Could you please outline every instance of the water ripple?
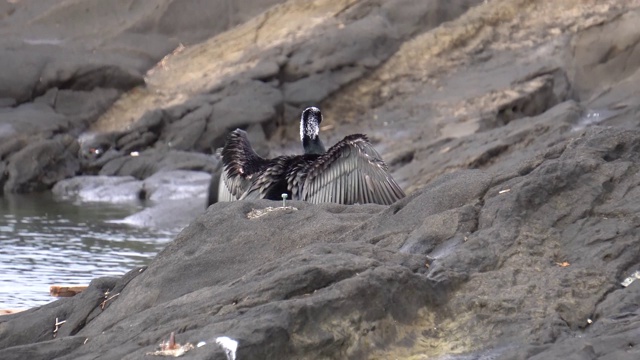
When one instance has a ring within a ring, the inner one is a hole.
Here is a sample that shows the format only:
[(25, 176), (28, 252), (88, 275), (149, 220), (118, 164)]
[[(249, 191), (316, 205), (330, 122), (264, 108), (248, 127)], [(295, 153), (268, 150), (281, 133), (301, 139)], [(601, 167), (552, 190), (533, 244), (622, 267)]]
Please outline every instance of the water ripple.
[(6, 195), (0, 199), (0, 309), (38, 306), (54, 300), (49, 294), (49, 286), (54, 284), (75, 285), (87, 285), (93, 278), (103, 276), (119, 276), (134, 268), (148, 264), (151, 258), (172, 239), (176, 234), (107, 223), (115, 219), (120, 219), (140, 210), (140, 206), (127, 205), (91, 204), (78, 205), (68, 202), (56, 202), (48, 195), (33, 195)]

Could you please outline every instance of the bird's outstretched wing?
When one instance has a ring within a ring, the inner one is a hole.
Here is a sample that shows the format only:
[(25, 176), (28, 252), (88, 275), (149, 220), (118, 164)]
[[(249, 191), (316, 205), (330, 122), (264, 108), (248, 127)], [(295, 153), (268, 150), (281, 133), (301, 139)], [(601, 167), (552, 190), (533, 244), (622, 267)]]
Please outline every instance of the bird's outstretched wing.
[[(234, 201), (238, 199), (238, 196), (235, 195), (231, 193), (224, 180), (225, 176), (224, 172), (219, 175), (221, 176), (220, 177), (218, 183), (218, 196), (217, 201), (220, 202), (227, 202)], [(237, 185), (236, 188), (238, 187)]]
[(361, 134), (356, 134), (348, 136), (332, 147), (326, 153), (316, 160), (306, 172), (300, 191), (301, 199), (313, 203), (331, 202), (345, 204), (358, 204), (371, 203), (389, 205), (402, 198), (406, 195), (389, 173), (386, 164), (382, 161), (381, 157), (369, 142), (366, 136)]
[(220, 161), (220, 165), (212, 174), (212, 176), (208, 191), (207, 207), (215, 203), (220, 202), (225, 202), (234, 201), (237, 199), (230, 192), (227, 188), (223, 177), (224, 176), (222, 163)]
[(258, 155), (252, 148), (245, 131), (237, 129), (229, 134), (225, 145), (222, 151), (222, 159), (224, 164), (224, 168), (221, 177), (218, 194), (220, 199), (230, 196), (226, 192), (230, 194), (231, 200), (239, 199), (251, 185), (254, 177), (263, 171), (268, 165), (268, 161)]

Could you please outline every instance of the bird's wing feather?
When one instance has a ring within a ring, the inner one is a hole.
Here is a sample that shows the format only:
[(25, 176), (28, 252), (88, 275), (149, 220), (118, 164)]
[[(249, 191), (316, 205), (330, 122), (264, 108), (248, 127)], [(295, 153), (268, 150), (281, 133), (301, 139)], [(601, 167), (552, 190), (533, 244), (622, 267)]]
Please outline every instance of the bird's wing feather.
[(237, 197), (233, 195), (229, 189), (228, 188), (225, 182), (226, 175), (223, 171), (220, 175), (220, 179), (218, 182), (218, 196), (217, 201), (220, 202), (228, 202), (237, 200)]
[(333, 202), (346, 204), (363, 203), (391, 204), (406, 195), (388, 172), (387, 168), (381, 157), (369, 142), (365, 135), (355, 134), (347, 137), (331, 148), (309, 167), (306, 173), (306, 177), (301, 190), (301, 199), (312, 203)]
[[(265, 198), (274, 191), (279, 187), (281, 181), (284, 181), (285, 175), (289, 160), (295, 158), (290, 156), (280, 156), (269, 161), (264, 170), (254, 176), (250, 184), (246, 188), (245, 192), (238, 197), (242, 200), (247, 199), (261, 199)], [(275, 194), (276, 197), (282, 194)]]
[[(226, 144), (222, 151), (222, 155), (224, 167), (220, 189), (223, 182), (226, 189), (234, 199), (239, 199), (249, 188), (253, 182), (253, 178), (268, 166), (268, 161), (258, 155), (251, 146), (246, 134), (243, 130), (237, 129), (228, 135)], [(222, 195), (219, 191), (219, 197)]]

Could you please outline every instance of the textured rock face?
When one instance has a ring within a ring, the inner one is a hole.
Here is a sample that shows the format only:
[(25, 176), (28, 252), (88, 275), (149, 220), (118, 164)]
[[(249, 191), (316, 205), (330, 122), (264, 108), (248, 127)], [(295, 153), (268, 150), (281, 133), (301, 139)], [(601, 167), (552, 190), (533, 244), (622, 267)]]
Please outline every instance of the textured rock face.
[[(299, 210), (275, 210), (258, 217), (247, 215), (276, 204), (268, 201), (216, 204), (192, 222), (146, 269), (136, 269), (120, 279), (99, 278), (81, 295), (0, 319), (0, 347), (7, 358), (136, 359), (151, 351), (174, 330), (180, 343), (208, 343), (187, 353), (184, 358), (225, 359), (224, 351), (214, 344), (216, 337), (227, 336), (239, 341), (238, 359), (269, 358), (331, 359), (335, 358), (536, 359), (638, 359), (640, 280), (623, 287), (620, 283), (639, 268), (640, 140), (637, 76), (640, 68), (638, 2), (494, 0), (464, 11), (471, 2), (456, 3), (408, 1), (334, 3), (330, 1), (285, 3), (225, 33), (173, 55), (147, 76), (147, 88), (128, 93), (93, 124), (94, 130), (112, 131), (93, 138), (103, 156), (81, 159), (80, 168), (107, 175), (146, 177), (162, 169), (174, 169), (172, 156), (185, 156), (193, 168), (212, 169), (216, 166), (192, 151), (211, 151), (229, 127), (249, 125), (254, 138), (277, 140), (297, 132), (294, 113), (308, 102), (321, 101), (329, 128), (324, 130), (328, 144), (350, 132), (367, 132), (410, 195), (391, 207), (290, 204)], [(37, 177), (23, 175), (8, 159), (29, 144), (19, 138), (0, 144), (0, 164), (30, 185)], [(45, 131), (55, 135), (66, 120), (56, 116)], [(54, 319), (67, 319), (52, 339)], [(441, 20), (463, 13), (459, 18), (433, 29)]]
[[(639, 282), (624, 289), (619, 283), (636, 266), (640, 253), (637, 213), (640, 195), (637, 173), (640, 168), (640, 132), (593, 127), (569, 144), (554, 148), (507, 176), (480, 170), (459, 171), (442, 178), (391, 207), (326, 205), (316, 206), (291, 201), (298, 210), (275, 210), (255, 219), (246, 217), (252, 210), (274, 205), (270, 201), (215, 204), (183, 231), (144, 271), (136, 269), (121, 279), (101, 279), (82, 295), (0, 319), (1, 346), (28, 344), (35, 340), (46, 342), (7, 349), (8, 358), (22, 358), (30, 353), (45, 358), (58, 354), (68, 358), (140, 358), (172, 331), (178, 331), (178, 342), (209, 343), (188, 353), (193, 358), (210, 358), (221, 351), (212, 342), (217, 336), (228, 336), (239, 341), (238, 358), (388, 358), (476, 351), (492, 354), (499, 358), (558, 358), (577, 352), (632, 358), (638, 354), (633, 346), (640, 324), (637, 301)], [(52, 341), (50, 318), (68, 319), (58, 332), (58, 339)], [(101, 308), (105, 290), (121, 295)]]
[[(223, 144), (227, 132), (238, 127), (246, 128), (259, 147), (265, 148), (265, 136), (280, 138), (281, 129), (295, 130), (295, 120), (305, 105), (318, 103), (347, 84), (364, 76), (394, 53), (402, 43), (415, 33), (427, 30), (460, 14), (476, 1), (435, 2), (395, 1), (382, 5), (372, 1), (353, 2), (321, 1), (312, 4), (296, 1), (278, 6), (244, 22), (280, 1), (212, 2), (166, 0), (155, 5), (116, 1), (99, 4), (89, 1), (78, 1), (52, 6), (29, 1), (13, 4), (5, 9), (6, 37), (0, 46), (19, 49), (3, 59), (7, 78), (0, 90), (0, 104), (8, 105), (6, 121), (0, 112), (0, 139), (18, 134), (24, 144), (37, 142), (50, 137), (50, 126), (40, 119), (26, 131), (22, 108), (32, 102), (42, 104), (35, 115), (39, 118), (54, 117), (59, 124), (55, 130), (76, 136), (86, 131), (93, 135), (81, 138), (81, 151), (73, 157), (84, 159), (77, 174), (133, 175), (141, 180), (167, 167), (156, 167), (157, 162), (171, 161), (176, 169), (212, 171), (215, 162), (204, 163), (195, 159), (171, 160), (171, 151), (210, 153)], [(4, 172), (0, 177), (6, 192), (30, 191), (35, 187), (24, 185), (10, 173)], [(211, 36), (240, 23), (235, 29), (194, 46), (182, 46)], [(66, 16), (74, 18), (52, 32), (45, 32)], [(14, 161), (11, 150), (1, 161), (4, 168)], [(144, 152), (143, 156), (132, 161), (129, 157), (131, 151)], [(99, 16), (103, 10), (116, 14), (112, 17)], [(52, 184), (45, 182), (35, 189), (50, 188)], [(130, 92), (114, 104), (119, 95), (135, 87)], [(60, 178), (72, 176), (61, 170)], [(25, 29), (20, 21), (32, 24)], [(18, 124), (10, 119), (20, 117)]]
[[(145, 86), (144, 74), (164, 56), (181, 45), (200, 41), (245, 21), (281, 1), (184, 1), (164, 0), (157, 2), (76, 0), (60, 3), (46, 3), (36, 0), (8, 2), (0, 6), (0, 69), (0, 143), (12, 142), (13, 146), (2, 148), (0, 159), (0, 183), (4, 192), (31, 192), (51, 188), (56, 181), (79, 174), (91, 174), (95, 172), (95, 161), (86, 165), (78, 161), (84, 155), (90, 155), (95, 144), (88, 144), (87, 149), (68, 151), (52, 148), (50, 142), (54, 134), (68, 134), (74, 137), (87, 130), (123, 93), (137, 86)], [(158, 139), (158, 133), (150, 132), (141, 135), (135, 134), (109, 156), (126, 157), (130, 148), (146, 148)], [(56, 156), (31, 162), (26, 167), (23, 161), (25, 157), (38, 157), (43, 148), (55, 152)], [(210, 170), (203, 164), (194, 164), (186, 160), (173, 168), (200, 170)], [(10, 169), (14, 167), (24, 167), (19, 171)], [(147, 167), (150, 161), (137, 167)]]

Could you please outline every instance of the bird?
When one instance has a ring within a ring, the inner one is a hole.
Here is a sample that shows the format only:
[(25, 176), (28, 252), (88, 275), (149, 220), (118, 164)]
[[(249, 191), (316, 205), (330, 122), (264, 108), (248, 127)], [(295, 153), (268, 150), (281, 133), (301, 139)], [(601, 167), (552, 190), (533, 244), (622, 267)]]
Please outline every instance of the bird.
[(348, 135), (327, 150), (319, 136), (320, 124), (323, 118), (320, 109), (316, 107), (308, 107), (302, 113), (300, 121), (300, 136), (304, 151), (303, 155), (286, 155), (268, 159), (262, 158), (252, 148), (245, 131), (237, 129), (230, 133), (222, 150), (222, 172), (218, 181), (218, 201), (258, 199), (280, 200), (285, 193), (288, 199), (305, 201), (316, 204), (329, 202), (349, 205), (371, 203), (389, 205), (406, 196), (404, 192), (390, 174), (385, 163), (364, 134), (356, 134)]

